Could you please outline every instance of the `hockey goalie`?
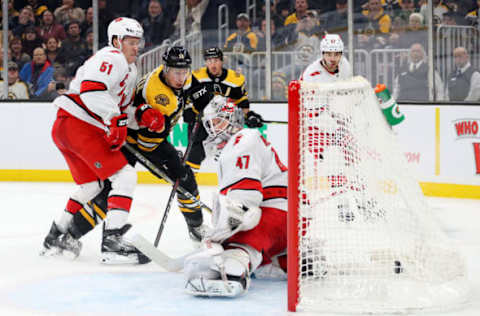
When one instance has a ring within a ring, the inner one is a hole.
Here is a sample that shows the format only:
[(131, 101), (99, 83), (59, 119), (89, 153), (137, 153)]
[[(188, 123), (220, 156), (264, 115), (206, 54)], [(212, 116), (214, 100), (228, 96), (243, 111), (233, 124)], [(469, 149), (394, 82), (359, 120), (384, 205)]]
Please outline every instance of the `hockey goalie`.
[(213, 210), (213, 222), (214, 228), (203, 242), (203, 250), (185, 259), (184, 272), (186, 280), (186, 292), (196, 296), (222, 296), (233, 297), (246, 292), (249, 287), (251, 274), (285, 277), (286, 265), (286, 251), (287, 169), (270, 143), (255, 129), (243, 129), (243, 116), (240, 109), (223, 97), (217, 95), (204, 111), (203, 124), (209, 135), (204, 144), (209, 153), (218, 161), (219, 192)]

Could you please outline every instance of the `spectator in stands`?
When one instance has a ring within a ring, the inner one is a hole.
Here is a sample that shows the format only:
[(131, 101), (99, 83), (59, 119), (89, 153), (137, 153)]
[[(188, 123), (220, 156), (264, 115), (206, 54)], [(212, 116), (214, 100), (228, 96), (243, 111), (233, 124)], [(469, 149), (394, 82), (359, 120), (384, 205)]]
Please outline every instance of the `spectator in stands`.
[(17, 63), (19, 70), (23, 67), (25, 63), (27, 63), (31, 61), (31, 56), (23, 52), (23, 48), (22, 41), (19, 37), (13, 37), (10, 41), (11, 56), (11, 60)]
[[(0, 45), (0, 72), (4, 70), (3, 65), (3, 49)], [(8, 58), (7, 62), (11, 61), (11, 50), (12, 49), (8, 48), (8, 52), (7, 54)], [(4, 77), (1, 77), (2, 74), (0, 73), (0, 77), (2, 78)]]
[(47, 89), (45, 89), (43, 93), (35, 97), (36, 100), (53, 101), (57, 96), (67, 93), (67, 79), (65, 71), (62, 67), (54, 71), (53, 80), (48, 84)]
[(447, 25), (452, 26), (466, 24), (461, 20), (463, 20), (463, 16), (462, 16), (456, 12), (452, 11), (447, 11), (449, 12), (444, 13), (442, 19), (441, 25)]
[[(29, 93), (27, 84), (19, 79), (18, 65), (15, 62), (11, 61), (8, 64), (8, 99), (12, 100), (21, 99), (29, 99)], [(0, 99), (6, 99), (3, 93), (3, 89), (0, 89)], [(4, 87), (3, 86), (3, 80), (0, 80), (0, 86)]]
[[(436, 25), (441, 23), (443, 16), (443, 14), (449, 11), (448, 7), (443, 4), (441, 0), (433, 0), (433, 24)], [(423, 1), (420, 8), (420, 12), (424, 18), (425, 24), (428, 24), (428, 16), (427, 12), (428, 8), (427, 1)]]
[(478, 70), (474, 69), (470, 62), (470, 57), (467, 51), (464, 47), (456, 47), (453, 52), (455, 67), (454, 71), (449, 74), (447, 81), (446, 98), (451, 101), (472, 101), (470, 102), (480, 101), (480, 73)]
[(87, 51), (87, 56), (89, 57), (93, 55), (93, 50), (94, 38), (93, 29), (91, 28), (89, 28), (86, 33)]
[[(19, 13), (15, 8), (14, 5), (14, 0), (8, 0), (8, 15), (9, 19), (13, 18), (14, 17), (18, 17)], [(2, 17), (3, 15), (3, 13), (1, 9), (4, 9), (2, 8), (4, 7), (0, 8), (0, 12), (2, 12)]]
[(243, 53), (243, 52), (248, 53), (257, 50), (258, 39), (255, 33), (251, 31), (250, 24), (250, 20), (249, 16), (245, 13), (238, 14), (236, 19), (237, 31), (231, 34), (226, 40), (224, 47), (226, 51), (231, 51)]
[[(394, 81), (393, 97), (398, 100), (425, 101), (429, 101), (428, 74), (428, 65), (426, 61), (426, 54), (423, 46), (419, 43), (416, 43), (411, 46), (409, 54), (409, 63), (403, 68), (399, 72)], [(444, 99), (444, 87), (441, 79), (438, 73), (435, 70), (434, 75), (435, 85), (435, 100), (439, 101)]]
[(145, 47), (149, 47), (161, 44), (163, 40), (169, 37), (173, 32), (173, 26), (165, 16), (162, 11), (162, 7), (159, 0), (150, 0), (148, 8), (148, 17), (144, 19), (141, 23), (144, 30)]
[(413, 13), (418, 11), (415, 6), (415, 4), (414, 0), (403, 0), (399, 2), (400, 9), (395, 11), (394, 12), (395, 17), (399, 17), (403, 19), (406, 23), (408, 23), (410, 15)]
[(74, 0), (62, 0), (62, 6), (58, 7), (54, 12), (55, 17), (57, 22), (63, 25), (65, 25), (73, 21), (80, 23), (85, 19), (85, 15), (84, 10), (78, 7), (74, 7)]
[[(201, 20), (209, 2), (209, 0), (187, 0), (186, 3), (187, 9), (185, 17), (186, 21), (186, 34), (194, 32), (201, 32)], [(180, 22), (181, 16), (180, 12), (179, 12), (174, 23), (175, 29), (174, 33), (175, 37), (179, 37), (180, 33)]]
[(427, 47), (427, 29), (423, 23), (423, 16), (419, 13), (412, 13), (409, 17), (409, 21), (406, 36), (406, 40), (405, 44), (408, 49), (412, 44), (416, 43), (420, 43), (423, 47)]
[(286, 26), (290, 24), (294, 24), (298, 23), (301, 19), (305, 17), (309, 8), (309, 5), (308, 0), (295, 0), (295, 11), (286, 18), (284, 24)]
[(24, 65), (20, 72), (20, 79), (26, 82), (29, 86), (30, 90), (34, 96), (37, 96), (44, 92), (47, 87), (48, 83), (52, 80), (53, 76), (53, 68), (47, 58), (45, 51), (42, 47), (39, 47), (34, 50), (33, 55), (33, 61)]
[(44, 11), (48, 9), (48, 7), (44, 4), (38, 2), (43, 2), (45, 1), (32, 0), (28, 0), (27, 2), (30, 7), (31, 7), (34, 14), (36, 18), (38, 18), (42, 15)]
[(13, 35), (17, 36), (21, 38), (23, 33), (24, 33), (26, 28), (30, 26), (34, 26), (34, 22), (31, 21), (31, 9), (25, 7), (21, 9), (19, 14), (18, 16), (13, 18), (12, 20), (11, 27), (13, 34)]
[(93, 27), (93, 17), (94, 17), (93, 13), (93, 9), (94, 8), (90, 7), (86, 10), (85, 20), (80, 24), (81, 32), (81, 36), (82, 38), (86, 38), (87, 32), (88, 29), (92, 29)]
[(368, 0), (365, 10), (362, 11), (362, 16), (358, 22), (361, 26), (360, 33), (357, 37), (358, 43), (358, 48), (366, 49), (383, 48), (385, 45), (391, 29), (391, 18), (383, 9), (381, 0)]
[[(280, 30), (284, 25), (285, 19), (278, 13), (277, 8), (277, 4), (274, 0), (270, 0), (271, 19), (274, 23), (277, 30)], [(257, 9), (256, 17), (257, 21), (260, 21), (259, 25), (261, 28), (261, 21), (265, 20), (266, 14), (266, 1), (262, 0), (260, 5), (260, 9), (258, 11)]]
[(341, 35), (347, 33), (347, 8), (348, 10), (347, 0), (336, 0), (336, 6), (334, 11), (329, 11), (324, 14), (325, 26), (326, 31), (330, 33), (335, 33)]
[(44, 45), (45, 45), (45, 48), (47, 56), (48, 61), (53, 65), (55, 63), (59, 63), (63, 65), (65, 64), (65, 56), (62, 55), (61, 50), (61, 42), (59, 42), (55, 37), (52, 37), (48, 38)]
[(73, 76), (79, 66), (81, 66), (88, 56), (87, 48), (87, 44), (85, 40), (81, 38), (80, 33), (80, 25), (78, 21), (73, 21), (68, 24), (66, 28), (67, 32), (67, 38), (62, 43), (60, 53), (65, 59), (65, 66), (68, 76)]
[(38, 36), (37, 34), (34, 26), (30, 26), (25, 29), (25, 31), (24, 36), (22, 41), (23, 51), (29, 55), (32, 56), (33, 52), (34, 49), (38, 47), (42, 46), (43, 42)]
[(276, 10), (278, 15), (281, 20), (282, 27), (284, 24), (285, 26), (285, 21), (286, 19), (289, 15), (290, 10), (289, 3), (288, 1), (280, 1), (276, 6)]
[(406, 34), (407, 24), (401, 16), (397, 16), (393, 19), (392, 28), (389, 37), (387, 38), (387, 42), (385, 48), (390, 49), (400, 49), (409, 48), (410, 46), (408, 43), (407, 35)]
[[(271, 47), (272, 51), (275, 50), (280, 50), (286, 47), (286, 32), (282, 30), (278, 31), (275, 24), (273, 20), (271, 20)], [(261, 23), (261, 30), (257, 31), (256, 33), (258, 40), (257, 51), (266, 51), (266, 27), (267, 22), (264, 18)]]
[(63, 26), (55, 22), (55, 18), (53, 14), (50, 10), (45, 10), (41, 17), (40, 25), (37, 29), (37, 33), (42, 41), (46, 41), (48, 38), (53, 37), (60, 41), (64, 40), (66, 38), (66, 34)]
[(272, 94), (271, 92), (272, 101), (285, 101), (287, 100), (288, 92), (288, 82), (286, 77), (284, 73), (276, 72), (275, 71), (272, 75)]
[(465, 18), (468, 25), (476, 26), (480, 25), (480, 0), (477, 0), (476, 3), (477, 3), (477, 7), (476, 9), (469, 12), (468, 13)]

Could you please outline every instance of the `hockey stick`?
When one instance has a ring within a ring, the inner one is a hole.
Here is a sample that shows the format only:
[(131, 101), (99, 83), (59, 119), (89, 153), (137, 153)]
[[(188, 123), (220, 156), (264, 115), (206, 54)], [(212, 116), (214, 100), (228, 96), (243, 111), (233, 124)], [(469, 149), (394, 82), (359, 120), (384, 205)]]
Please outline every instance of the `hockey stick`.
[(288, 121), (283, 121), (267, 120), (263, 120), (262, 118), (262, 123), (273, 124), (278, 124), (282, 125), (284, 124), (288, 124)]
[(129, 234), (127, 233), (126, 237), (134, 246), (155, 263), (166, 270), (170, 272), (178, 272), (183, 269), (184, 264), (184, 260), (189, 256), (203, 250), (197, 249), (183, 256), (175, 258), (170, 257), (162, 251), (156, 247), (139, 233), (135, 233)]
[[(171, 203), (175, 195), (180, 182), (180, 178), (177, 178), (173, 186), (164, 212), (157, 235), (155, 239), (154, 246), (157, 247), (164, 229), (165, 224), (171, 207)], [(189, 142), (186, 149), (181, 161), (182, 165), (184, 164), (188, 157), (190, 153), (195, 138), (200, 127), (202, 117), (202, 113), (202, 112), (198, 115), (192, 130), (192, 134), (189, 139)]]
[[(174, 181), (166, 174), (166, 172), (161, 169), (154, 164), (147, 158), (137, 150), (130, 144), (126, 143), (124, 146), (127, 150), (135, 156), (139, 162), (152, 172), (156, 176), (164, 180), (170, 184), (174, 185)], [(188, 198), (199, 204), (202, 208), (208, 210), (206, 211), (212, 212), (211, 208), (204, 203), (200, 200), (199, 200), (193, 195), (181, 186), (178, 186), (176, 190), (183, 194)]]

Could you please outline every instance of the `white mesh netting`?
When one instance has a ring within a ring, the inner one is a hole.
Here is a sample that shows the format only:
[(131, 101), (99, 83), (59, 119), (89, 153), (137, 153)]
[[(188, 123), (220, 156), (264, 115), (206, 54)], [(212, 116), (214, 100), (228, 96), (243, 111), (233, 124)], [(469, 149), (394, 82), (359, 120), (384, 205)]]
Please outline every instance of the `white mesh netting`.
[(300, 269), (298, 310), (308, 310), (377, 313), (449, 308), (465, 302), (468, 291), (463, 260), (451, 242), (441, 230), (424, 199), (419, 184), (409, 173), (405, 157), (394, 134), (388, 126), (379, 109), (373, 90), (365, 79), (357, 77), (349, 81), (321, 85), (302, 83), (300, 90), (300, 167), (299, 184), (300, 198), (299, 209)]

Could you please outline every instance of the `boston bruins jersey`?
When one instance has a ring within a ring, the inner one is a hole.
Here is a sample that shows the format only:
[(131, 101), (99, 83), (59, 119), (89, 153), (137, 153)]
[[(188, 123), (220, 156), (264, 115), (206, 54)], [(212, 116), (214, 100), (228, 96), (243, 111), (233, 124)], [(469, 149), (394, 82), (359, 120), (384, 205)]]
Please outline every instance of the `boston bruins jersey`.
[(181, 116), (185, 106), (185, 93), (183, 89), (174, 89), (168, 86), (164, 79), (162, 71), (165, 66), (162, 65), (143, 77), (137, 84), (136, 94), (133, 106), (138, 107), (144, 104), (149, 104), (153, 108), (158, 110), (165, 116), (165, 126), (163, 130), (159, 132), (150, 131), (146, 128), (141, 128), (135, 127), (129, 130), (129, 135), (127, 141), (130, 143), (136, 143), (141, 150), (149, 152), (155, 150), (168, 136), (171, 130), (176, 124)]
[[(215, 95), (222, 95), (231, 98), (240, 108), (249, 108), (248, 94), (245, 88), (245, 77), (241, 74), (233, 70), (223, 68), (221, 76), (215, 77), (208, 72), (207, 67), (203, 67), (192, 72), (191, 79), (187, 80), (184, 88), (189, 89), (197, 85), (202, 84), (206, 86), (208, 90), (212, 92)], [(193, 121), (193, 117), (187, 119), (184, 115), (184, 119), (188, 122)]]

